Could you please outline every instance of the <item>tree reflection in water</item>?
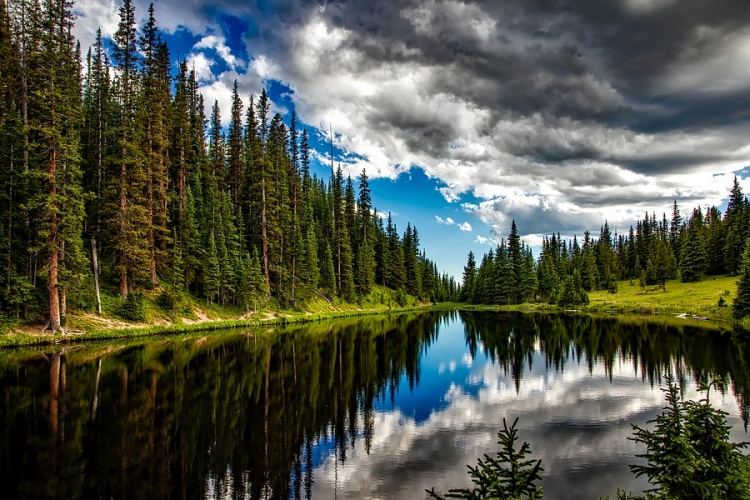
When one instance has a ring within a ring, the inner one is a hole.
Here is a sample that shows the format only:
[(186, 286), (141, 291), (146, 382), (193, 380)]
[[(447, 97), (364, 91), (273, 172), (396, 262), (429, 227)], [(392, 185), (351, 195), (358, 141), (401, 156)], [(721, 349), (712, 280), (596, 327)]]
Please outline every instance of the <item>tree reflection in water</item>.
[(377, 403), (393, 401), (404, 380), (412, 390), (420, 384), (420, 360), (437, 338), (441, 325), (460, 320), (465, 326), (465, 340), (473, 358), (484, 354), (513, 378), (517, 388), (539, 349), (549, 370), (561, 371), (569, 363), (604, 364), (609, 374), (618, 358), (630, 360), (644, 379), (654, 385), (667, 368), (676, 367), (678, 379), (728, 376), (747, 423), (750, 348), (722, 335), (688, 327), (680, 330), (637, 321), (631, 323), (578, 316), (557, 316), (460, 312), (386, 316), (285, 329), (116, 343), (93, 343), (65, 349), (7, 351), (0, 353), (0, 389), (2, 393), (2, 443), (0, 447), (0, 496), (7, 498), (188, 498), (205, 497), (250, 498), (312, 498), (315, 467), (332, 454), (343, 465), (356, 442), (363, 442), (367, 454), (371, 448)]

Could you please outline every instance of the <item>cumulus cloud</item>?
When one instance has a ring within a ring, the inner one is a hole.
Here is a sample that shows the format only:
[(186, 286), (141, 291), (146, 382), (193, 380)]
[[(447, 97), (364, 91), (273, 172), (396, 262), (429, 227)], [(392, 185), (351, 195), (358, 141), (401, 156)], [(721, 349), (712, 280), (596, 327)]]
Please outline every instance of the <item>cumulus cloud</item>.
[(205, 36), (198, 42), (194, 45), (193, 49), (214, 49), (217, 53), (231, 69), (235, 69), (239, 66), (242, 66), (242, 61), (240, 60), (231, 53), (231, 49), (226, 44), (225, 37), (212, 34), (212, 35)]
[[(199, 0), (163, 0), (157, 4), (157, 19), (166, 32), (184, 28), (202, 36), (191, 55), (202, 72), (207, 100), (218, 98), (225, 118), (228, 112), (226, 92), (236, 76), (244, 87), (243, 99), (271, 79), (289, 85), (300, 120), (324, 132), (332, 125), (335, 145), (351, 154), (341, 163), (347, 174), (356, 175), (365, 167), (371, 177), (395, 178), (417, 165), (436, 181), (446, 202), (461, 202), (470, 194), (477, 200), (471, 214), (491, 226), (506, 228), (515, 217), (520, 231), (532, 235), (597, 229), (606, 218), (613, 227), (624, 229), (645, 213), (666, 211), (675, 198), (686, 211), (696, 205), (720, 204), (729, 191), (732, 174), (750, 164), (750, 83), (746, 69), (750, 63), (750, 4), (731, 0), (698, 1), (689, 10), (675, 0), (581, 0), (567, 5), (543, 0), (476, 1), (442, 0), (387, 2), (280, 0), (264, 10), (254, 3), (217, 0), (209, 12)], [(96, 26), (102, 25), (106, 36), (116, 29), (118, 5), (113, 1), (78, 0), (77, 35), (91, 40)], [(229, 49), (213, 11), (252, 20), (260, 28), (247, 34), (245, 41), (252, 58), (247, 69)], [(221, 60), (231, 71), (210, 78), (211, 60)], [(139, 20), (145, 15), (147, 5), (137, 0)]]
[(444, 219), (441, 217), (436, 215), (435, 218), (437, 223), (439, 224), (451, 226), (457, 226), (461, 231), (470, 232), (474, 229), (469, 222), (458, 223), (450, 217)]
[(363, 158), (348, 166), (353, 174), (366, 165), (371, 175), (392, 178), (416, 165), (442, 183), (440, 190), (447, 202), (458, 202), (468, 193), (479, 199), (483, 209), (473, 215), (501, 226), (516, 217), (520, 230), (533, 234), (566, 229), (578, 232), (600, 226), (605, 218), (626, 227), (643, 213), (666, 210), (675, 197), (687, 209), (695, 205), (719, 204), (731, 185), (731, 174), (748, 164), (747, 136), (750, 132), (750, 83), (744, 71), (750, 58), (750, 5), (728, 9), (729, 1), (700, 2), (689, 13), (672, 0), (584, 0), (563, 8), (554, 2), (512, 0), (507, 2), (437, 0), (401, 2), (398, 9), (382, 1), (329, 3), (324, 8), (293, 0), (287, 0), (279, 10), (294, 13), (290, 18), (274, 18), (278, 26), (247, 42), (261, 43), (271, 76), (292, 86), (300, 118), (314, 126), (331, 123), (337, 134), (337, 145)]
[(215, 78), (211, 68), (217, 63), (213, 59), (206, 57), (206, 55), (202, 53), (191, 53), (187, 58), (186, 62), (188, 67), (189, 68), (195, 71), (196, 77), (199, 83), (212, 82)]
[[(468, 374), (455, 380), (441, 396), (447, 405), (431, 412), (426, 420), (420, 421), (397, 408), (375, 412), (372, 422), (373, 434), (367, 446), (361, 438), (347, 451), (345, 464), (330, 448), (313, 472), (315, 495), (321, 498), (421, 498), (426, 487), (442, 491), (468, 484), (465, 464), (475, 462), (476, 458), (496, 450), (497, 425), (506, 417), (511, 423), (517, 416), (522, 434), (529, 442), (535, 458), (541, 458), (545, 467), (544, 488), (560, 499), (597, 498), (617, 486), (638, 492), (648, 487), (647, 482), (631, 475), (627, 465), (642, 448), (628, 438), (632, 436), (631, 421), (642, 425), (660, 411), (664, 401), (662, 392), (644, 381), (636, 363), (616, 362), (608, 373), (603, 363), (595, 363), (591, 372), (586, 362), (568, 364), (563, 371), (548, 371), (544, 356), (537, 352), (525, 370), (518, 387), (506, 367), (489, 363), (464, 353), (451, 351), (452, 360), (446, 359), (434, 368), (439, 376), (447, 377), (451, 367), (466, 366)], [(716, 404), (729, 414), (737, 435), (733, 440), (742, 440), (742, 426), (734, 398), (730, 394), (717, 396)], [(684, 389), (684, 398), (697, 400), (700, 396), (696, 382), (688, 381)], [(414, 391), (416, 397), (424, 397), (419, 386)], [(360, 421), (358, 432), (365, 432)], [(596, 449), (595, 454), (581, 452)], [(602, 425), (592, 425), (592, 418)]]

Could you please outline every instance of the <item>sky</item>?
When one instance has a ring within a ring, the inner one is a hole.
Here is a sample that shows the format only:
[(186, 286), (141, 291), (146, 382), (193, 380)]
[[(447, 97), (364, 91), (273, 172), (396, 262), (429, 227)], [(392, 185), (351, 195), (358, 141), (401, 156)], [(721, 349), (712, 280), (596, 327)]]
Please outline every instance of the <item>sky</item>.
[[(330, 175), (329, 130), (334, 131), (335, 161), (354, 179), (364, 168), (371, 181), (374, 206), (381, 212), (389, 212), (402, 233), (408, 220), (419, 229), (420, 240), (429, 257), (459, 280), (469, 251), (482, 255), (507, 234), (514, 219), (525, 242), (537, 249), (543, 236), (558, 232), (569, 238), (588, 230), (597, 235), (604, 221), (623, 233), (646, 213), (669, 214), (674, 199), (685, 216), (696, 206), (723, 205), (736, 174), (747, 193), (750, 146), (750, 2), (734, 0), (366, 0), (154, 0), (156, 18), (176, 62), (185, 58), (196, 71), (208, 106), (218, 100), (225, 120), (229, 115), (232, 84), (236, 78), (245, 104), (265, 86), (274, 102), (272, 108), (288, 119), (292, 109), (311, 135), (318, 175)], [(77, 0), (75, 32), (86, 49), (99, 26), (107, 37), (117, 31), (118, 0)], [(147, 14), (148, 0), (135, 0), (140, 25)]]

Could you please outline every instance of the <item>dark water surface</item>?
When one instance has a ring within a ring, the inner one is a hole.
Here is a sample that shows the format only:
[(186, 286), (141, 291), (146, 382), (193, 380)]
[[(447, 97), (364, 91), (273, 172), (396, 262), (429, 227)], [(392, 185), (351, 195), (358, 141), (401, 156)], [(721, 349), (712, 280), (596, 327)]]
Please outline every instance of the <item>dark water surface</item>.
[(745, 431), (750, 390), (750, 348), (714, 332), (579, 317), (478, 313), (428, 313), (353, 320), (291, 329), (49, 348), (0, 351), (0, 498), (235, 498), (400, 499), (425, 498), (424, 488), (446, 489), (468, 485), (465, 465), (487, 451), (493, 454), (502, 418), (518, 419), (522, 439), (529, 441), (535, 456), (543, 459), (545, 499), (596, 499), (619, 488), (641, 491), (647, 484), (632, 477), (627, 467), (643, 449), (629, 439), (632, 423), (643, 424), (660, 412), (663, 402), (661, 374), (668, 370), (678, 373), (686, 398), (698, 399), (695, 377), (722, 376), (730, 380), (724, 394), (712, 394), (712, 402), (728, 412), (734, 441), (750, 440)]

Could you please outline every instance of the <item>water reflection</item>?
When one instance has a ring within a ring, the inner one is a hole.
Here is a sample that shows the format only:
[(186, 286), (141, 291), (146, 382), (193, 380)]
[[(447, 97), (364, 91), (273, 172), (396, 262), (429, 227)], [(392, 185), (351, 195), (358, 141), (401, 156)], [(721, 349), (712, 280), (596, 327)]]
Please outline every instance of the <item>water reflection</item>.
[(573, 317), (478, 313), (444, 313), (373, 318), (278, 331), (113, 344), (93, 344), (47, 352), (29, 350), (0, 352), (0, 389), (3, 399), (0, 457), (0, 496), (8, 498), (56, 497), (63, 498), (422, 498), (425, 486), (443, 490), (466, 483), (465, 465), (493, 447), (501, 418), (519, 416), (523, 436), (544, 462), (546, 499), (597, 498), (618, 486), (639, 490), (644, 484), (631, 477), (626, 466), (640, 450), (629, 440), (631, 422), (644, 422), (658, 413), (662, 404), (659, 376), (668, 368), (676, 372), (687, 397), (696, 397), (694, 378), (720, 375), (732, 379), (721, 404), (730, 413), (736, 439), (745, 439), (742, 419), (747, 421), (750, 349), (725, 336), (686, 327), (680, 330), (638, 322), (629, 323)]

